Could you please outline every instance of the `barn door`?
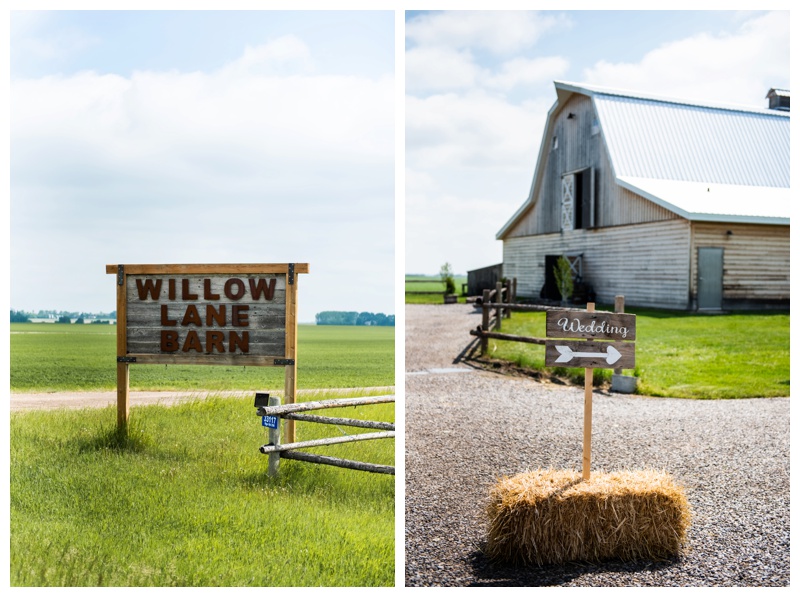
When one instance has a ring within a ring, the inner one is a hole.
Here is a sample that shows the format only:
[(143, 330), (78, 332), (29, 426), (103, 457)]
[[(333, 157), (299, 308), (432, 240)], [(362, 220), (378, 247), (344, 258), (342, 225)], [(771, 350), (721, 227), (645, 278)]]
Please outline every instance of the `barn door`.
[(722, 306), (723, 284), (723, 248), (698, 248), (698, 264), (697, 303), (698, 309), (713, 310), (721, 310)]
[(574, 229), (574, 215), (575, 193), (575, 178), (574, 174), (569, 174), (562, 177), (562, 205), (561, 230), (568, 231)]

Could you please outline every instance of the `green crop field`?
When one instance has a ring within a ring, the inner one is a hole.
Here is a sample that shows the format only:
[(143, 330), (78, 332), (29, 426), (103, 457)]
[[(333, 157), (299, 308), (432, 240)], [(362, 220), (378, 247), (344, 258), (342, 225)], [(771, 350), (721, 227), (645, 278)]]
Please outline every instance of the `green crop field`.
[[(267, 476), (268, 458), (257, 449), (269, 440), (253, 405), (253, 391), (276, 388), (282, 395), (284, 368), (131, 365), (131, 389), (242, 390), (246, 397), (211, 396), (173, 406), (132, 406), (127, 435), (116, 431), (116, 408), (12, 412), (10, 426), (10, 578), (13, 586), (390, 586), (394, 584), (394, 477), (283, 459), (278, 477)], [(115, 327), (98, 325), (11, 324), (11, 384), (13, 392), (115, 389)], [(394, 327), (298, 326), (298, 388), (363, 388), (394, 385)], [(382, 439), (307, 449), (311, 452), (363, 462), (394, 464), (394, 439)], [(325, 410), (324, 415), (393, 422), (394, 403)], [(350, 428), (297, 421), (297, 442), (355, 432)], [(343, 397), (341, 392), (321, 390), (297, 397), (300, 401)], [(349, 396), (374, 395), (379, 390), (353, 389)]]
[[(132, 408), (129, 435), (124, 439), (114, 430), (115, 412), (112, 408), (12, 414), (10, 428), (10, 578), (12, 586), (392, 586), (394, 582), (394, 477), (287, 460), (281, 462), (278, 477), (267, 476), (267, 457), (257, 450), (268, 441), (251, 399), (212, 397), (171, 407), (153, 406)], [(343, 458), (386, 464), (394, 464), (394, 439), (383, 439), (308, 450)], [(393, 403), (324, 411), (334, 416), (394, 421)], [(334, 426), (297, 422), (298, 441), (340, 434)]]
[[(10, 383), (12, 392), (37, 392), (71, 390), (110, 390), (116, 388), (116, 327), (108, 325), (42, 324), (11, 324), (11, 344)], [(298, 325), (297, 388), (328, 388), (386, 386), (394, 385), (394, 328), (379, 326), (326, 326)], [(256, 367), (132, 365), (130, 369), (131, 390), (248, 390), (283, 389), (284, 368)]]
[[(445, 287), (439, 276), (409, 275), (405, 275), (405, 302), (409, 304), (442, 304)], [(454, 276), (456, 290), (456, 294), (459, 295), (459, 302), (464, 302), (465, 297), (461, 296), (462, 285), (467, 283), (467, 276)]]
[[(742, 313), (719, 315), (709, 315), (641, 309), (628, 309), (637, 315), (636, 368), (632, 373), (639, 377), (638, 394), (685, 398), (728, 398), (788, 396), (790, 392), (789, 333), (789, 315), (785, 313)], [(544, 346), (493, 340), (489, 341), (490, 357), (511, 362), (528, 369), (544, 371)], [(511, 318), (502, 321), (502, 333), (543, 338), (545, 334), (545, 313), (528, 313), (514, 312)], [(548, 370), (576, 382), (583, 383), (583, 369), (563, 369)], [(594, 375), (596, 384), (611, 380), (611, 370), (597, 368)]]

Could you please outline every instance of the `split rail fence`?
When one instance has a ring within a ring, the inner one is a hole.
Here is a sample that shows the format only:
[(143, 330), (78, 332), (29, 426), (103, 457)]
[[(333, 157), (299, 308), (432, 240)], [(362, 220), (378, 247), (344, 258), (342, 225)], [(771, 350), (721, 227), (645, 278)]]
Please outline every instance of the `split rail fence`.
[[(503, 302), (504, 297), (513, 296), (507, 289), (515, 287), (515, 279), (514, 284), (502, 288), (499, 282), (495, 290), (484, 290), (483, 295), (475, 303), (482, 308), (482, 323), (474, 330), (470, 330), (470, 335), (480, 337), (480, 356), (485, 356), (488, 351), (488, 339), (494, 339), (542, 345), (546, 344), (546, 338), (529, 337), (507, 334), (497, 331), (501, 329), (502, 318), (509, 318), (512, 311), (528, 312), (567, 311), (586, 312), (586, 309), (557, 306), (521, 304), (509, 301)], [(624, 296), (618, 294), (615, 298), (614, 313), (624, 313), (625, 304)], [(613, 373), (621, 375), (623, 369), (615, 368)], [(491, 317), (494, 310), (494, 318)], [(500, 300), (495, 299), (499, 296)]]
[[(395, 427), (394, 423), (315, 415), (302, 413), (316, 410), (395, 402), (395, 395), (390, 395), (358, 398), (336, 399), (281, 405), (279, 397), (268, 397), (268, 406), (259, 406), (256, 413), (260, 416), (277, 417), (276, 426), (269, 426), (269, 444), (261, 446), (260, 453), (269, 455), (268, 473), (271, 477), (277, 475), (281, 458), (334, 466), (362, 471), (395, 475), (395, 466), (362, 462), (297, 451), (298, 449), (322, 446), (358, 441), (382, 439), (395, 437)], [(280, 444), (281, 419), (381, 430), (375, 432)], [(259, 403), (258, 393), (255, 401)]]

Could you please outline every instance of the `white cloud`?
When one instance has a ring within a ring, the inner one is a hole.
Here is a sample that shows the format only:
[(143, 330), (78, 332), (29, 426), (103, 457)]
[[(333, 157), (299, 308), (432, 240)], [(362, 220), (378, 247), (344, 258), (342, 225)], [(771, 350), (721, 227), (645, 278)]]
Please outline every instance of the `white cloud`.
[[(105, 263), (260, 262), (310, 262), (312, 274), (302, 280), (305, 290), (300, 302), (300, 320), (311, 321), (315, 312), (325, 309), (393, 311), (394, 215), (394, 84), (393, 77), (313, 76), (310, 52), (298, 38), (282, 38), (268, 45), (246, 49), (238, 60), (213, 73), (135, 71), (130, 77), (83, 72), (75, 75), (12, 81), (10, 90), (13, 308), (113, 309), (114, 286), (103, 274)], [(370, 271), (370, 289), (354, 295), (341, 290), (348, 280), (362, 279)], [(44, 296), (37, 290), (46, 276), (50, 288), (60, 288), (59, 297)], [(75, 285), (76, 278), (92, 282)]]
[(405, 61), (406, 65), (406, 93), (433, 92), (472, 88), (478, 79), (481, 70), (475, 63), (470, 53), (449, 48), (424, 46), (410, 49), (406, 53)]
[(569, 62), (563, 57), (555, 56), (530, 59), (520, 57), (512, 59), (501, 64), (496, 74), (487, 74), (485, 86), (507, 91), (522, 86), (529, 86), (549, 83), (564, 76), (569, 66)]
[(772, 12), (746, 20), (736, 33), (715, 35), (704, 33), (665, 44), (647, 53), (637, 62), (621, 63), (599, 62), (584, 71), (584, 82), (648, 92), (672, 97), (752, 105), (766, 107), (764, 96), (771, 86), (788, 86), (789, 60), (789, 35), (788, 12)]
[(420, 45), (456, 48), (481, 48), (497, 54), (505, 54), (533, 46), (544, 32), (555, 27), (568, 25), (568, 20), (563, 16), (544, 15), (536, 12), (506, 11), (454, 11), (424, 14), (409, 20), (406, 24), (406, 32), (407, 38)]

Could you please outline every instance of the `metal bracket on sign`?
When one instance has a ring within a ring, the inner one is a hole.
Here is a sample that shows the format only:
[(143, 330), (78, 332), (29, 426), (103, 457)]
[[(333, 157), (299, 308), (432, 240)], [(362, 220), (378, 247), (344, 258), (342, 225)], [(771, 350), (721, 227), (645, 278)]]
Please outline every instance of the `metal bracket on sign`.
[(294, 365), (295, 363), (294, 359), (280, 359), (276, 358), (275, 360), (274, 358), (274, 364), (275, 366), (279, 366)]
[(122, 356), (118, 356), (117, 358), (117, 362), (120, 363), (135, 363), (136, 361), (136, 357)]
[(294, 278), (295, 274), (294, 269), (294, 263), (290, 263), (289, 265), (288, 263), (288, 284), (293, 286), (294, 282)]
[(118, 285), (122, 286), (124, 282), (124, 265), (120, 264), (119, 266), (118, 264), (118, 271), (117, 275)]

